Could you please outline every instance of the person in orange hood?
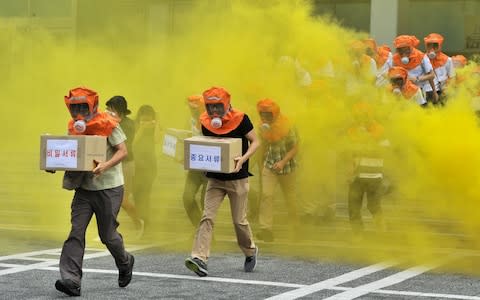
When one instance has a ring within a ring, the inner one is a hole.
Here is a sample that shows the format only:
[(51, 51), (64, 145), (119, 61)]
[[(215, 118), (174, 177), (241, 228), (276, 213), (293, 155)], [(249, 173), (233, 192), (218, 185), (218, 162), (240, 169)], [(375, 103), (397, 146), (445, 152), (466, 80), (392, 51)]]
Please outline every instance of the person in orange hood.
[(468, 62), (467, 58), (463, 55), (455, 55), (451, 57), (452, 59), (453, 65), (455, 69), (460, 69), (464, 68), (467, 64)]
[[(435, 33), (431, 33), (424, 38), (426, 52), (428, 56), (433, 67), (434, 73), (435, 74), (434, 81), (434, 86), (437, 93), (439, 97), (439, 102), (443, 104), (446, 99), (445, 90), (449, 81), (456, 76), (455, 71), (453, 64), (452, 59), (442, 52), (442, 47), (444, 40), (443, 36), (439, 34)], [(425, 85), (426, 97), (427, 101), (433, 101), (433, 93), (432, 89), (429, 85)]]
[(384, 127), (375, 120), (373, 106), (366, 102), (358, 102), (353, 107), (353, 124), (348, 130), (348, 137), (351, 155), (353, 160), (352, 171), (349, 187), (348, 196), (348, 205), (349, 217), (355, 241), (363, 239), (363, 225), (361, 211), (364, 193), (367, 195), (367, 207), (373, 217), (378, 231), (385, 231), (385, 223), (382, 212), (381, 201), (382, 182), (384, 177), (384, 162), (382, 153), (384, 148), (389, 146), (389, 142), (385, 137)]
[(366, 46), (366, 54), (374, 59), (377, 68), (376, 77), (376, 86), (379, 87), (384, 86), (388, 84), (387, 74), (389, 68), (393, 65), (391, 51), (389, 47), (385, 45), (378, 47), (374, 39), (370, 38), (363, 41)]
[(125, 251), (123, 240), (117, 229), (118, 225), (117, 216), (122, 202), (124, 181), (120, 163), (126, 157), (128, 152), (125, 143), (126, 137), (118, 123), (110, 114), (98, 111), (98, 96), (96, 92), (86, 88), (80, 87), (71, 90), (65, 98), (65, 103), (70, 113), (72, 118), (68, 124), (69, 135), (99, 135), (107, 137), (107, 160), (103, 162), (96, 162), (96, 166), (92, 171), (81, 177), (76, 186), (70, 186), (75, 192), (71, 206), (71, 231), (63, 246), (59, 264), (61, 279), (56, 281), (55, 285), (56, 289), (70, 296), (79, 296), (82, 276), (82, 264), (85, 248), (85, 233), (92, 216), (96, 215), (99, 236), (103, 244), (105, 244), (114, 258), (119, 272), (118, 283), (120, 287), (125, 287), (131, 282), (134, 257)]
[(273, 200), (275, 193), (275, 188), (278, 183), (282, 190), (285, 199), (287, 203), (289, 218), (294, 230), (298, 224), (296, 201), (296, 178), (295, 171), (297, 164), (295, 157), (298, 151), (298, 136), (296, 131), (287, 118), (280, 112), (280, 108), (277, 103), (270, 99), (262, 99), (257, 104), (257, 110), (260, 116), (262, 123), (260, 126), (260, 136), (262, 143), (260, 154), (262, 158), (259, 162), (263, 163), (262, 180), (262, 195), (259, 210), (259, 220), (260, 232), (256, 235), (260, 239), (269, 242), (274, 241), (273, 228)]
[(423, 96), (423, 94), (419, 88), (408, 79), (408, 71), (401, 67), (394, 67), (389, 70), (388, 75), (389, 80), (391, 85), (390, 89), (395, 95), (400, 96), (408, 100), (414, 100), (418, 104), (422, 106), (426, 106), (427, 102)]
[(432, 65), (428, 57), (421, 51), (415, 48), (416, 43), (416, 37), (407, 35), (400, 35), (394, 39), (394, 47), (396, 48), (396, 52), (393, 56), (393, 66), (404, 67), (408, 72), (409, 79), (416, 85), (422, 89), (424, 93), (428, 84), (433, 91), (431, 101), (435, 104), (438, 100), (438, 95), (436, 92), (434, 81), (434, 73)]
[(203, 92), (206, 111), (200, 117), (203, 135), (217, 137), (242, 138), (242, 156), (235, 158), (236, 164), (234, 172), (229, 174), (209, 172), (206, 173), (208, 180), (205, 198), (205, 208), (195, 237), (191, 256), (185, 260), (186, 267), (201, 277), (208, 275), (207, 262), (209, 256), (215, 216), (225, 196), (229, 195), (231, 212), (238, 243), (245, 256), (244, 272), (252, 272), (256, 266), (258, 249), (253, 240), (251, 229), (247, 219), (247, 203), (249, 186), (248, 179), (250, 175), (248, 168), (248, 160), (255, 152), (260, 144), (252, 124), (247, 114), (232, 108), (230, 101), (230, 94), (224, 89), (220, 87), (213, 87)]

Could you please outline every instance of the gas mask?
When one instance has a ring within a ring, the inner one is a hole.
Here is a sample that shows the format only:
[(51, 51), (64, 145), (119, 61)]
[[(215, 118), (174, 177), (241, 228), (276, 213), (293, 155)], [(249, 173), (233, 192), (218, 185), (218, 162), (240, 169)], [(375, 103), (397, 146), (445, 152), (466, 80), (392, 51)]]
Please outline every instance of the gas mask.
[(273, 113), (268, 111), (262, 111), (260, 112), (259, 112), (262, 122), (263, 122), (261, 126), (262, 130), (270, 130), (271, 126), (270, 124), (273, 123), (274, 120)]
[(435, 59), (436, 57), (436, 52), (434, 51), (429, 51), (431, 52), (427, 52), (429, 53), (427, 54), (430, 59)]
[(402, 94), (401, 89), (397, 87), (395, 87), (392, 91), (394, 95), (399, 96)]
[(267, 131), (271, 129), (271, 128), (270, 124), (266, 123), (262, 123), (261, 126), (261, 130), (263, 131)]
[(78, 133), (82, 133), (85, 132), (86, 128), (86, 122), (83, 120), (78, 120), (74, 122), (73, 126), (74, 130)]
[(73, 127), (77, 133), (81, 133), (85, 132), (86, 128), (86, 120), (88, 120), (91, 116), (88, 104), (86, 103), (79, 103), (77, 104), (70, 104), (68, 107), (73, 120), (75, 120)]
[(206, 108), (207, 112), (211, 119), (211, 126), (214, 128), (219, 128), (223, 126), (222, 118), (226, 113), (223, 103), (216, 103), (212, 104), (206, 104)]
[(390, 79), (390, 83), (391, 83), (393, 87), (396, 87), (401, 89), (403, 87), (404, 83), (404, 82), (403, 78), (399, 77), (394, 77)]
[(401, 60), (402, 63), (406, 65), (407, 64), (408, 64), (410, 60), (409, 61), (409, 57), (402, 57)]
[(402, 94), (402, 92), (401, 90), (404, 84), (404, 82), (403, 78), (397, 77), (395, 77), (390, 79), (390, 82), (393, 88), (392, 93), (393, 91), (393, 94), (398, 96)]

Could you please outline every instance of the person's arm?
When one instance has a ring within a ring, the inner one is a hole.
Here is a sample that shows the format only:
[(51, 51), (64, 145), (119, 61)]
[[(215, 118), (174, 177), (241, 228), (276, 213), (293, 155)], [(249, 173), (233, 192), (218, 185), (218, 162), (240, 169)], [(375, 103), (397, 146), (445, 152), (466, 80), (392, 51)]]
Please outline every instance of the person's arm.
[(295, 144), (290, 151), (286, 153), (285, 157), (281, 160), (277, 162), (273, 165), (273, 169), (276, 171), (281, 171), (290, 160), (297, 154), (298, 150), (298, 144)]
[(245, 135), (249, 142), (249, 147), (247, 151), (244, 155), (235, 158), (236, 163), (236, 167), (234, 171), (233, 172), (235, 173), (240, 171), (244, 162), (245, 162), (253, 155), (260, 145), (260, 143), (259, 138), (258, 138), (254, 129), (252, 129)]
[(127, 148), (125, 142), (123, 142), (113, 147), (116, 149), (116, 150), (111, 159), (105, 162), (93, 161), (97, 164), (96, 166), (93, 170), (93, 172), (96, 176), (100, 175), (106, 171), (107, 170), (121, 162), (127, 155), (128, 153)]

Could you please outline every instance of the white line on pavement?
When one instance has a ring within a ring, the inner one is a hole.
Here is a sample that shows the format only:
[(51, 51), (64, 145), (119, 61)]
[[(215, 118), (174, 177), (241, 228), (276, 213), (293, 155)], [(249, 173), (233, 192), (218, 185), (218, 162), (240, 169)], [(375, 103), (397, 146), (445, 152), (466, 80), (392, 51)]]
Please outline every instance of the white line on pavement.
[(13, 259), (22, 259), (26, 257), (36, 256), (41, 255), (48, 254), (57, 253), (62, 250), (59, 248), (54, 248), (56, 249), (52, 249), (37, 251), (29, 252), (16, 254), (4, 256), (0, 256), (0, 261), (8, 260)]
[[(243, 284), (258, 285), (282, 287), (299, 288), (308, 286), (309, 285), (278, 282), (247, 280), (230, 278), (208, 277), (204, 277), (181, 275), (147, 272), (133, 272), (134, 276), (138, 276), (173, 279), (188, 280), (202, 281), (217, 282), (237, 284)], [(450, 294), (430, 293), (406, 291), (384, 290), (376, 290), (371, 292), (377, 294), (403, 296), (433, 298), (458, 299), (461, 300), (480, 300), (480, 297), (476, 296), (460, 295)], [(100, 273), (117, 275), (119, 271), (115, 270), (93, 269), (83, 269), (83, 272), (89, 273)], [(350, 287), (341, 287), (334, 286), (326, 288), (328, 290), (348, 291), (354, 289)], [(39, 270), (58, 271), (58, 269), (54, 267), (44, 267)]]
[(285, 300), (296, 299), (315, 292), (326, 289), (347, 282), (351, 281), (376, 272), (383, 270), (396, 265), (396, 263), (390, 262), (385, 262), (366, 267), (346, 273), (336, 277), (332, 278), (310, 285), (301, 287), (301, 288), (290, 291), (268, 298), (268, 300)]
[[(32, 270), (48, 267), (58, 264), (58, 259), (53, 260), (51, 259), (45, 259), (41, 261), (43, 262), (31, 264), (19, 266), (3, 270), (0, 270), (0, 276), (22, 272)], [(38, 251), (18, 254), (0, 257), (0, 260), (15, 259), (28, 259), (27, 255), (37, 255), (52, 252), (58, 251), (58, 249), (49, 249), (51, 250)], [(103, 251), (84, 255), (84, 260), (89, 259), (101, 257), (108, 256), (110, 255), (109, 251)], [(130, 252), (136, 251), (144, 249), (153, 247), (155, 245), (146, 245), (142, 246), (131, 247), (127, 249)]]
[[(265, 281), (249, 280), (229, 278), (213, 277), (203, 277), (184, 275), (166, 274), (162, 273), (140, 272), (135, 272), (134, 270), (133, 275), (138, 276), (175, 279), (181, 279), (201, 281), (221, 282), (225, 283), (229, 283), (248, 284), (255, 285), (272, 286), (283, 287), (298, 288), (306, 285), (300, 284), (286, 283), (269, 281)], [(93, 273), (118, 274), (118, 270), (92, 269), (83, 269), (83, 273)], [(57, 271), (57, 268), (49, 267), (42, 267), (41, 270)]]
[(396, 284), (417, 276), (438, 267), (441, 264), (436, 264), (429, 266), (417, 266), (394, 274), (373, 282), (356, 287), (342, 293), (337, 294), (324, 299), (326, 300), (348, 300), (357, 298), (370, 293), (379, 289)]

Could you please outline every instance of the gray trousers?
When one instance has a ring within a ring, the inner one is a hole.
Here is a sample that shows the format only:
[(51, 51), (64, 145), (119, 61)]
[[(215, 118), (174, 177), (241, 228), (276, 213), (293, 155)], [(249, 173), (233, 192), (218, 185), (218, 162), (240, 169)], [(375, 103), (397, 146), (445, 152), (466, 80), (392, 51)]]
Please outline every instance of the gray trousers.
[(106, 246), (114, 258), (116, 265), (119, 270), (125, 270), (128, 266), (129, 255), (125, 250), (122, 237), (117, 231), (118, 224), (117, 219), (123, 196), (123, 186), (110, 189), (95, 191), (89, 191), (80, 188), (76, 189), (71, 206), (71, 231), (63, 246), (59, 264), (61, 277), (63, 279), (69, 279), (80, 285), (82, 276), (82, 267), (85, 248), (85, 235), (87, 227), (94, 213), (97, 221), (98, 232), (101, 240)]

